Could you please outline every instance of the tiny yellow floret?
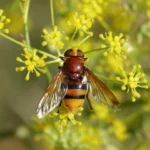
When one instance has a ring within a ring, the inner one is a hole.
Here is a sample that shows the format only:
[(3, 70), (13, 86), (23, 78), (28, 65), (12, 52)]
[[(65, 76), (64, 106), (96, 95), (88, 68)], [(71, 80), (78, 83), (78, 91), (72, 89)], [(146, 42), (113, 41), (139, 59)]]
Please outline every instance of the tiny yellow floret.
[(6, 24), (8, 24), (12, 21), (4, 15), (3, 14), (4, 12), (1, 8), (0, 10), (0, 32), (3, 32), (7, 34), (9, 33), (9, 29), (8, 29), (4, 27), (8, 25)]
[(45, 55), (44, 55), (41, 57), (37, 55), (37, 50), (33, 49), (32, 51), (32, 49), (28, 50), (29, 49), (25, 48), (23, 50), (24, 53), (22, 55), (25, 59), (24, 61), (22, 58), (18, 57), (15, 59), (19, 62), (23, 63), (26, 66), (18, 67), (17, 66), (16, 71), (22, 71), (26, 69), (28, 71), (26, 76), (25, 79), (25, 80), (29, 80), (30, 78), (30, 73), (35, 73), (35, 74), (38, 78), (41, 75), (40, 72), (45, 73), (46, 73), (45, 67), (46, 65), (45, 59), (48, 57)]
[(122, 57), (124, 60), (126, 57), (125, 55), (127, 51), (127, 47), (125, 45), (126, 40), (127, 39), (123, 38), (123, 34), (121, 32), (118, 36), (114, 36), (113, 38), (113, 35), (111, 31), (107, 32), (109, 33), (101, 34), (99, 35), (100, 39), (104, 41), (106, 44), (101, 44), (100, 47), (103, 48), (108, 47), (107, 53), (105, 52), (104, 51), (104, 56), (107, 56), (108, 52), (112, 54), (114, 54), (115, 57)]
[(148, 81), (144, 78), (145, 76), (145, 74), (140, 71), (141, 67), (141, 65), (136, 65), (138, 66), (133, 66), (133, 68), (131, 72), (127, 73), (122, 69), (124, 68), (119, 68), (120, 72), (122, 76), (122, 78), (120, 77), (116, 77), (116, 80), (120, 82), (122, 82), (123, 85), (121, 87), (122, 90), (127, 90), (127, 92), (131, 91), (132, 97), (132, 101), (135, 102), (136, 100), (136, 98), (140, 98), (140, 94), (135, 90), (139, 87), (142, 88), (148, 88), (148, 86), (144, 84), (148, 83), (146, 82)]
[(47, 29), (43, 29), (43, 35), (42, 36), (43, 40), (41, 45), (44, 46), (48, 45), (49, 44), (51, 46), (55, 47), (59, 49), (62, 49), (64, 47), (64, 43), (62, 42), (63, 36), (62, 32), (58, 30), (58, 28), (59, 27), (55, 26), (52, 31), (51, 30), (49, 33)]

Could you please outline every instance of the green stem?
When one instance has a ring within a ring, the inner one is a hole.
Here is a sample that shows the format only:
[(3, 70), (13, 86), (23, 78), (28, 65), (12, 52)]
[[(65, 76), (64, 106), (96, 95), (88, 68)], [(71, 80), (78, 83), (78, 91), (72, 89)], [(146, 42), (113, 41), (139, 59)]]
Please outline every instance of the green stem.
[(116, 80), (104, 77), (99, 75), (95, 73), (96, 76), (105, 80), (112, 81), (116, 81)]
[(37, 49), (36, 49), (38, 53), (43, 54), (53, 59), (57, 59), (58, 57), (55, 56), (41, 50)]
[[(30, 47), (30, 39), (29, 34), (28, 21), (29, 8), (30, 4), (31, 1), (29, 0), (27, 0), (24, 7), (25, 7), (24, 10), (23, 16), (24, 22), (25, 36), (25, 40), (28, 46)], [(29, 48), (29, 50), (30, 50), (30, 49)]]
[(105, 21), (99, 17), (97, 18), (99, 22), (102, 26), (102, 27), (108, 31), (111, 31), (111, 29)]
[(77, 47), (83, 43), (89, 38), (92, 36), (89, 35), (85, 37), (82, 41), (77, 44)]
[[(21, 45), (19, 46), (23, 47), (32, 48), (27, 45), (21, 42), (14, 39), (7, 35), (0, 32), (0, 36), (4, 37), (4, 38), (9, 40), (16, 44)], [(45, 52), (41, 50), (37, 49), (38, 53), (47, 55), (49, 57), (53, 59), (57, 59), (58, 57), (55, 56)]]
[(61, 54), (60, 49), (57, 48), (57, 52), (58, 58)]
[(53, 4), (53, 0), (50, 0), (50, 9), (51, 21), (53, 28), (55, 26), (54, 17), (54, 13)]
[(72, 10), (72, 1), (71, 0), (67, 0), (67, 4), (68, 12), (71, 12)]
[(50, 71), (49, 72), (48, 67), (46, 67), (46, 75), (48, 82), (50, 82), (52, 78)]
[(104, 48), (100, 48), (91, 50), (84, 52), (85, 54), (98, 51), (105, 50), (106, 50), (110, 47), (106, 47)]
[(79, 29), (75, 29), (75, 30), (70, 40), (69, 41), (68, 46), (67, 44), (66, 50), (70, 45), (70, 44), (73, 40), (78, 30)]
[(0, 32), (0, 35), (6, 39), (7, 39), (13, 42), (14, 43), (19, 45), (23, 47), (29, 47), (27, 45), (21, 42), (16, 40), (5, 34)]
[(57, 63), (61, 62), (60, 61), (60, 58), (57, 59), (52, 61), (46, 62), (46, 65)]

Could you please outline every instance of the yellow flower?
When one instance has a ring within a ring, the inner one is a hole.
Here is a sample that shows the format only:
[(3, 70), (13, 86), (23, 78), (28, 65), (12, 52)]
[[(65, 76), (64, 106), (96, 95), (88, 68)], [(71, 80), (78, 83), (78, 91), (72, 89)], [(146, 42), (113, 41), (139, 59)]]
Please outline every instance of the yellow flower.
[(121, 120), (116, 119), (114, 120), (113, 121), (112, 126), (109, 128), (109, 132), (113, 133), (118, 140), (123, 141), (129, 138), (129, 134), (127, 133), (127, 129), (125, 125)]
[(18, 67), (17, 66), (16, 71), (24, 71), (26, 69), (28, 71), (26, 76), (25, 79), (25, 80), (29, 80), (30, 78), (30, 73), (35, 73), (38, 78), (40, 76), (40, 72), (45, 73), (46, 73), (46, 71), (44, 67), (46, 66), (45, 60), (43, 60), (47, 58), (46, 57), (48, 56), (44, 55), (41, 57), (38, 56), (36, 50), (37, 49), (32, 49), (34, 50), (30, 51), (26, 48), (24, 48), (24, 53), (22, 55), (25, 59), (26, 60), (22, 60), (22, 58), (18, 57), (15, 59), (19, 62), (23, 63), (24, 65), (25, 66)]
[(122, 74), (122, 78), (118, 77), (116, 77), (116, 80), (122, 83), (123, 84), (121, 88), (123, 90), (127, 90), (127, 92), (131, 91), (132, 95), (132, 99), (133, 103), (136, 99), (136, 98), (140, 98), (140, 94), (136, 91), (136, 87), (137, 89), (138, 87), (147, 89), (149, 87), (146, 85), (147, 81), (145, 78), (145, 74), (140, 71), (141, 67), (140, 65), (136, 66), (133, 66), (133, 68), (131, 72), (127, 73), (121, 68), (119, 68), (120, 70), (121, 76)]
[(100, 149), (102, 148), (100, 147), (104, 145), (104, 140), (106, 139), (101, 138), (100, 133), (101, 133), (101, 129), (99, 127), (98, 129), (93, 127), (89, 125), (90, 126), (84, 126), (80, 127), (78, 135), (79, 133), (81, 134), (82, 132), (82, 135), (80, 137), (80, 143), (87, 143), (87, 149), (92, 150), (101, 150), (104, 148)]
[(81, 11), (85, 14), (87, 14), (90, 18), (94, 19), (92, 18), (99, 18), (100, 16), (100, 19), (103, 12), (103, 10), (107, 4), (107, 2), (103, 0), (82, 0), (80, 1), (78, 6)]
[(9, 33), (9, 31), (6, 27), (5, 29), (5, 25), (6, 25), (11, 22), (11, 20), (5, 16), (3, 14), (4, 11), (1, 9), (0, 10), (0, 33), (1, 31), (5, 33)]
[(63, 36), (61, 31), (59, 31), (57, 26), (55, 26), (53, 30), (54, 31), (48, 32), (47, 29), (43, 29), (43, 35), (42, 36), (44, 40), (42, 43), (42, 46), (44, 46), (48, 45), (53, 46), (59, 49), (62, 49), (64, 47), (64, 43), (62, 42), (62, 38)]
[(127, 58), (126, 57), (125, 55), (127, 51), (127, 47), (125, 45), (126, 40), (127, 39), (123, 38), (123, 34), (121, 32), (118, 36), (114, 36), (113, 38), (112, 32), (107, 32), (109, 33), (105, 33), (105, 37), (103, 34), (100, 34), (99, 37), (107, 44), (101, 44), (100, 47), (103, 48), (108, 48), (108, 51), (106, 52), (104, 52), (104, 56), (107, 56), (108, 52), (112, 53), (113, 54), (117, 57)]
[(69, 122), (70, 123), (73, 125), (82, 125), (82, 122), (77, 121), (75, 118), (75, 116), (81, 116), (81, 112), (83, 111), (83, 107), (81, 107), (75, 112), (71, 112), (67, 109), (63, 103), (62, 101), (62, 104), (60, 108), (59, 107), (59, 112), (58, 117), (59, 115), (59, 119), (56, 123), (55, 121), (55, 124), (58, 128), (61, 133), (63, 129), (63, 128), (68, 126)]
[[(94, 108), (93, 106), (94, 110), (94, 113), (95, 111), (94, 115), (94, 117), (96, 113), (97, 118), (99, 119), (106, 120), (107, 121), (110, 116), (109, 113), (109, 109), (106, 107), (102, 105), (98, 105), (93, 103)], [(92, 115), (92, 117), (93, 117), (93, 116)]]
[(73, 16), (71, 20), (68, 20), (68, 25), (72, 26), (79, 30), (86, 32), (88, 32), (88, 31), (92, 26), (92, 19), (87, 18), (85, 15), (80, 15), (76, 12)]
[[(109, 53), (108, 54), (106, 58), (105, 56), (101, 57), (101, 58), (95, 68), (98, 72), (99, 73), (105, 73), (103, 72), (109, 73), (108, 78), (114, 78), (114, 75), (119, 72), (118, 69), (119, 66), (123, 65), (124, 60), (120, 57), (119, 57), (116, 59), (113, 54)], [(114, 72), (114, 74), (111, 74), (111, 72)], [(103, 68), (101, 67), (102, 65), (103, 67)]]

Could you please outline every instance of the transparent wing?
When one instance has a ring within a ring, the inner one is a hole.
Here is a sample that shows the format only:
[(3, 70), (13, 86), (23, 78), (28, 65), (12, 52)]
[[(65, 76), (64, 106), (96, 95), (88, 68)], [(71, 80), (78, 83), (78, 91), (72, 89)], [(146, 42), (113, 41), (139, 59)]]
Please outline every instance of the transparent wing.
[(67, 84), (63, 83), (64, 76), (62, 71), (60, 70), (55, 76), (46, 90), (38, 105), (37, 112), (37, 117), (40, 118), (41, 118), (46, 115), (53, 110), (59, 105), (61, 101), (64, 97), (66, 93), (68, 87)]
[(88, 93), (87, 95), (88, 99), (92, 99), (96, 100), (96, 101), (107, 105), (111, 107), (119, 104), (119, 102), (115, 96), (103, 82), (97, 77), (87, 68), (86, 69), (86, 74), (88, 82)]

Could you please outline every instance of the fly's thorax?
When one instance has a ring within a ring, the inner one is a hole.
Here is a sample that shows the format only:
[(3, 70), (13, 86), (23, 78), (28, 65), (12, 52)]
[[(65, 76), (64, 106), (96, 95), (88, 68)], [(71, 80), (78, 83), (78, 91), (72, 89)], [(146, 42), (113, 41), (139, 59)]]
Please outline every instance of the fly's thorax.
[(72, 56), (74, 57), (67, 58), (64, 63), (64, 66), (63, 66), (65, 74), (72, 80), (76, 80), (80, 78), (81, 78), (82, 75), (84, 71), (84, 61), (80, 58), (76, 56)]

